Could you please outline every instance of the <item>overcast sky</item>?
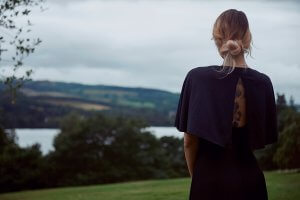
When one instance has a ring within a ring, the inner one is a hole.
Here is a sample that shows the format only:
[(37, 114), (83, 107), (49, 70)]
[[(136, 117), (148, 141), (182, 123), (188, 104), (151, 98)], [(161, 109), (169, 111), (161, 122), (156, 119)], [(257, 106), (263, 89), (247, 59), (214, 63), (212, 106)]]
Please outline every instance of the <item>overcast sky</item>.
[(32, 18), (34, 34), (38, 35), (43, 41), (35, 53), (25, 62), (34, 69), (33, 79), (38, 80), (51, 80), (92, 84), (98, 84), (153, 88), (162, 89), (174, 92), (180, 92), (183, 80), (188, 70), (195, 67), (222, 63), (222, 59), (219, 55), (211, 37), (213, 24), (219, 14), (228, 8), (233, 8), (244, 11), (248, 18), (253, 38), (254, 46), (252, 50), (252, 59), (249, 55), (246, 59), (249, 66), (270, 76), (274, 86), (275, 92), (284, 92), (289, 97), (292, 93), (297, 103), (300, 103), (300, 55), (299, 51), (300, 41), (300, 4), (296, 1), (170, 1), (110, 1), (48, 0), (46, 6), (48, 10), (44, 12), (34, 12)]

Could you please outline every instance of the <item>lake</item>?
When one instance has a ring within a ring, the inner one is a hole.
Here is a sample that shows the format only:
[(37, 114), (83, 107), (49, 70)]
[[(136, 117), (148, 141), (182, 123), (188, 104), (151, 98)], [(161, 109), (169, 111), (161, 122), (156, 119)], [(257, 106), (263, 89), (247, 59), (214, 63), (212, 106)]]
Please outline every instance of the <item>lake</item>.
[[(54, 150), (53, 145), (53, 140), (55, 136), (59, 133), (60, 129), (50, 129), (46, 128), (42, 129), (25, 129), (21, 128), (23, 129), (16, 129), (16, 134), (18, 138), (17, 143), (22, 147), (30, 146), (35, 143), (39, 143), (41, 146), (41, 150), (44, 155), (48, 153), (50, 150)], [(152, 126), (145, 129), (146, 130), (151, 132), (157, 137), (168, 136), (183, 137), (183, 133), (176, 131), (178, 130), (174, 127), (168, 127)]]

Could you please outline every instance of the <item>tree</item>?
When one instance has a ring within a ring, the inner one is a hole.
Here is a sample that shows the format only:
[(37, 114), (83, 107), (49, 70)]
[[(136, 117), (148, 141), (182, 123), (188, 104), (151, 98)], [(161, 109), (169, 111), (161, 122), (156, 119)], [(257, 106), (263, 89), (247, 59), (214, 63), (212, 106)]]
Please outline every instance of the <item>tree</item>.
[(294, 98), (293, 96), (290, 96), (289, 103), (289, 107), (295, 111), (297, 111), (297, 109), (295, 105)]
[(181, 177), (187, 174), (182, 146), (184, 141), (171, 137), (165, 137), (160, 140), (154, 136), (151, 132), (143, 130), (147, 125), (143, 120), (119, 116), (115, 117), (107, 117), (99, 113), (91, 117), (85, 118), (75, 114), (68, 115), (62, 122), (61, 133), (58, 134), (54, 141), (55, 150), (47, 156), (49, 169), (46, 170), (51, 180), (51, 186), (57, 186), (76, 185), (105, 183), (162, 178)]
[(300, 162), (299, 158), (300, 152), (300, 114), (292, 109), (290, 109), (288, 113), (286, 115), (286, 125), (279, 138), (279, 146), (273, 158), (274, 162), (276, 162), (280, 169), (281, 168), (300, 168)]
[(286, 108), (287, 108), (287, 104), (285, 96), (285, 94), (281, 94), (277, 93), (277, 101), (276, 99), (277, 112), (279, 113)]
[[(53, 185), (59, 186), (68, 185), (75, 185), (112, 182), (135, 179), (141, 175), (140, 169), (143, 167), (144, 173), (149, 166), (142, 165), (141, 157), (147, 159), (152, 157), (149, 155), (138, 155), (143, 152), (140, 148), (149, 148), (148, 150), (155, 147), (153, 136), (142, 134), (140, 131), (146, 124), (142, 121), (130, 119), (123, 117), (115, 117), (109, 118), (99, 113), (89, 118), (85, 118), (73, 113), (63, 119), (61, 123), (61, 132), (54, 140), (55, 151), (48, 155), (50, 163), (49, 164), (52, 168), (48, 170), (53, 173), (50, 177), (57, 177), (55, 181), (59, 181)], [(150, 176), (152, 175), (149, 171), (143, 175)], [(134, 171), (132, 167), (136, 167)]]
[(7, 132), (0, 126), (0, 188), (0, 192), (10, 192), (19, 190), (39, 188), (42, 187), (42, 181), (41, 176), (43, 167), (45, 163), (43, 159), (39, 144), (35, 144), (29, 147), (25, 148), (20, 148), (16, 143), (16, 137), (13, 133)]
[[(31, 31), (32, 22), (27, 18), (30, 14), (33, 7), (40, 6), (44, 0), (1, 0), (0, 5), (0, 63), (11, 75), (0, 74), (0, 82), (7, 85), (12, 98), (12, 103), (14, 103), (15, 99), (16, 90), (21, 87), (26, 80), (30, 80), (30, 76), (33, 70), (28, 70), (22, 75), (18, 77), (16, 74), (18, 70), (24, 63), (24, 58), (28, 56), (34, 52), (36, 46), (40, 44), (41, 40), (38, 38), (32, 38), (28, 36)], [(22, 20), (18, 19), (22, 17)], [(39, 8), (43, 9), (42, 7)]]
[(164, 136), (160, 138), (160, 140), (161, 146), (165, 153), (164, 154), (166, 157), (167, 161), (164, 169), (167, 173), (168, 177), (176, 177), (189, 176), (185, 159), (184, 152), (183, 143), (183, 139), (180, 139), (173, 136)]

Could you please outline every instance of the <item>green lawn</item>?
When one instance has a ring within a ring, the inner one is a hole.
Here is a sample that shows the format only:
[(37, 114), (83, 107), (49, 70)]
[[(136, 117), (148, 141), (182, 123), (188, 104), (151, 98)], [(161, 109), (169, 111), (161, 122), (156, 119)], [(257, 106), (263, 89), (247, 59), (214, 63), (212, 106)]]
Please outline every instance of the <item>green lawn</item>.
[[(0, 195), (0, 200), (97, 200), (164, 200), (183, 200), (188, 199), (189, 186), (190, 182), (190, 178), (182, 178), (178, 179), (158, 180), (132, 182), (113, 184), (78, 187), (68, 187), (52, 189), (48, 189), (10, 193)], [(265, 172), (265, 174), (269, 195), (269, 200), (296, 200), (300, 199), (300, 173), (289, 173)]]

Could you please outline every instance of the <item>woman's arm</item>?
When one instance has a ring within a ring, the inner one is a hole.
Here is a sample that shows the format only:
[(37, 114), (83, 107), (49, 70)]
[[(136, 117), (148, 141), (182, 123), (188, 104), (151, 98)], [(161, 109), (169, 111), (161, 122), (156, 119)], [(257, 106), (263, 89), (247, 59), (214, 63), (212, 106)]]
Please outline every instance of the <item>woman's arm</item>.
[(189, 172), (191, 177), (193, 176), (193, 172), (196, 159), (196, 157), (198, 146), (198, 139), (197, 137), (185, 132), (184, 135), (184, 148), (185, 156)]

